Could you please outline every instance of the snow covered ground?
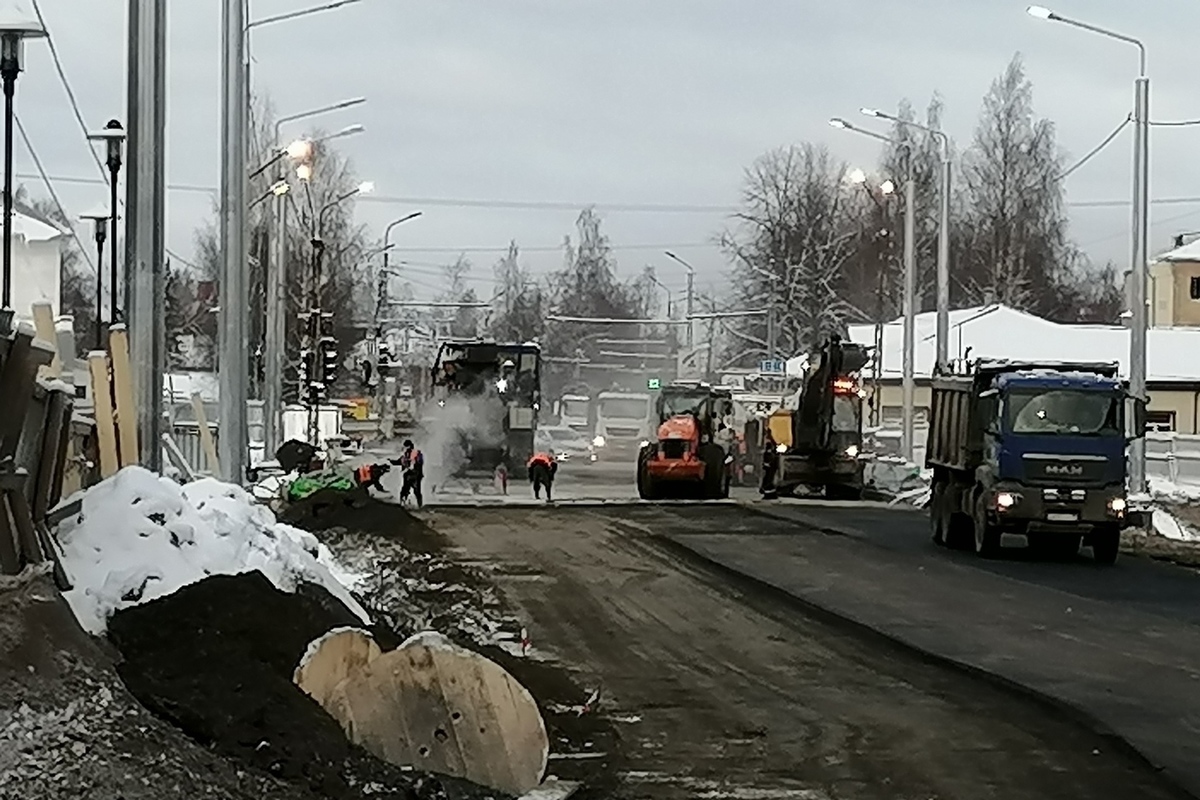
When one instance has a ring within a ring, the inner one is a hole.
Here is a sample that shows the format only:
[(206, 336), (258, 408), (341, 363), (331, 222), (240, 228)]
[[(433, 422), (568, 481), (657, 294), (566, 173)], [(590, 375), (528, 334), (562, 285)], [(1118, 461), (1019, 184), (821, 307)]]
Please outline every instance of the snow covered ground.
[(323, 585), (366, 623), (370, 618), (348, 591), (361, 577), (343, 570), (326, 547), (310, 533), (279, 523), (271, 512), (242, 488), (207, 478), (183, 486), (138, 467), (128, 467), (83, 493), (81, 514), (62, 522), (55, 533), (64, 550), (64, 565), (75, 586), (65, 596), (84, 629), (94, 634), (105, 633), (108, 618), (119, 609), (161, 597), (210, 575), (260, 571), (279, 589), (292, 592), (302, 581)]

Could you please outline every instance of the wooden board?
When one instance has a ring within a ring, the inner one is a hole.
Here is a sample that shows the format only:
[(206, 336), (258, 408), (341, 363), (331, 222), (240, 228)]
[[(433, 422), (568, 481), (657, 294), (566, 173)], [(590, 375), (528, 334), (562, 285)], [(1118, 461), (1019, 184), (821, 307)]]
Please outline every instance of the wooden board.
[(39, 369), (39, 377), (57, 378), (61, 376), (63, 367), (63, 360), (59, 351), (59, 342), (56, 332), (52, 306), (48, 303), (34, 303), (32, 307), (33, 316), (38, 339), (43, 341), (54, 348), (55, 354), (50, 364)]
[(93, 403), (93, 414), (95, 422), (101, 479), (107, 478), (116, 473), (120, 468), (107, 355), (101, 351), (93, 351), (88, 357)]
[(109, 345), (112, 362), (112, 378), (120, 462), (122, 466), (139, 464), (138, 435), (138, 417), (134, 395), (132, 373), (130, 363), (128, 335), (123, 326), (115, 326), (110, 330)]
[(312, 645), (294, 672), (294, 682), (321, 705), (326, 708), (338, 685), (358, 673), (369, 663), (381, 655), (381, 650), (369, 632), (354, 628), (343, 628), (331, 631)]
[(220, 479), (222, 475), (221, 467), (207, 418), (202, 399), (199, 393), (194, 393), (191, 398), (194, 413), (199, 426), (199, 434), (206, 457), (209, 473), (214, 477)]
[(342, 724), (349, 737), (375, 755), (394, 764), (456, 776), (514, 795), (520, 795), (540, 785), (548, 761), (549, 743), (544, 723), (532, 695), (500, 666), (478, 654), (452, 645), (441, 636), (424, 634), (371, 661), (335, 688), (325, 709)]

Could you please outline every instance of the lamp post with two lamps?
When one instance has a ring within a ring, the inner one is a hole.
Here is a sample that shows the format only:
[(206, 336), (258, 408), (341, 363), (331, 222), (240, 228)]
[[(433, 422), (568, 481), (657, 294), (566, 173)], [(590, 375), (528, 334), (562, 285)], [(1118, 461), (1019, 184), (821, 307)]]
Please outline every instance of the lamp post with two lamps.
[(103, 327), (103, 262), (104, 248), (107, 232), (107, 226), (111, 215), (106, 209), (98, 208), (82, 215), (80, 219), (93, 221), (94, 227), (94, 236), (97, 249), (96, 274), (96, 294), (95, 317), (96, 332), (95, 339), (95, 349), (100, 350), (104, 348)]
[[(901, 452), (910, 462), (913, 458), (914, 438), (915, 378), (914, 373), (915, 349), (916, 270), (915, 255), (915, 182), (912, 177), (912, 145), (906, 141), (893, 139), (878, 133), (858, 127), (841, 118), (834, 118), (830, 120), (831, 127), (858, 133), (908, 151), (907, 165), (904, 183), (905, 208), (903, 256), (903, 288), (902, 311), (903, 322), (902, 367), (902, 433)], [(881, 372), (881, 354), (877, 354), (876, 369)]]
[(942, 371), (948, 367), (950, 267), (949, 262), (950, 208), (952, 186), (952, 169), (948, 136), (942, 131), (874, 109), (864, 108), (860, 110), (865, 115), (916, 128), (934, 137), (939, 144), (942, 173), (936, 283), (936, 371)]
[[(1149, 216), (1148, 184), (1149, 180), (1149, 99), (1150, 85), (1146, 70), (1147, 53), (1144, 44), (1136, 38), (1087, 23), (1062, 16), (1044, 7), (1028, 6), (1027, 13), (1035, 18), (1061, 23), (1135, 46), (1139, 53), (1139, 68), (1135, 83), (1134, 110), (1134, 152), (1132, 181), (1131, 268), (1132, 289), (1130, 300), (1131, 317), (1129, 391), (1140, 402), (1146, 399), (1148, 244)], [(1145, 438), (1138, 435), (1130, 443), (1129, 472), (1130, 492), (1146, 492)]]
[(31, 16), (20, 6), (14, 4), (0, 13), (0, 76), (2, 80), (5, 103), (3, 213), (3, 274), (0, 280), (0, 337), (7, 336), (13, 331), (15, 312), (12, 305), (12, 283), (13, 265), (12, 261), (13, 171), (13, 134), (15, 86), (18, 75), (23, 70), (24, 40), (28, 38), (44, 38), (48, 34), (36, 16)]

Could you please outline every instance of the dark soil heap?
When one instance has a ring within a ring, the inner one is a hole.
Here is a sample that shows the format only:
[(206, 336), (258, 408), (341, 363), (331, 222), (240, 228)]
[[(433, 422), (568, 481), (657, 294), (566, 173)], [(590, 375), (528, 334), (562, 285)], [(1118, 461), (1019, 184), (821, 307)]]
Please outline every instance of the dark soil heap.
[[(191, 737), (221, 753), (319, 796), (334, 798), (480, 798), (501, 796), (458, 780), (400, 770), (348, 742), (338, 723), (292, 682), (293, 673), (309, 642), (333, 628), (362, 623), (342, 604), (322, 588), (305, 584), (294, 595), (277, 590), (259, 571), (233, 576), (213, 576), (158, 600), (118, 612), (109, 622), (109, 637), (124, 657), (117, 670), (131, 692), (150, 710), (175, 724)], [(374, 634), (385, 651), (398, 643), (386, 630), (375, 630)]]

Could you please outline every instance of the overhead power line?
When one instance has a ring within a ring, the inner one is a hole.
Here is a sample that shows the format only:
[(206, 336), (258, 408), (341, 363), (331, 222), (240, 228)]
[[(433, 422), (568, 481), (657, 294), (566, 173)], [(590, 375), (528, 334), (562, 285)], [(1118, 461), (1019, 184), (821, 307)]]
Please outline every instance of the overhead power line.
[[(85, 247), (70, 221), (70, 217), (66, 212), (49, 180), (45, 180), (45, 184), (52, 200), (66, 225), (69, 233), (76, 243), (82, 256), (99, 279), (99, 271), (96, 263), (92, 258), (89, 252), (89, 248)], [(19, 133), (30, 156), (39, 172), (44, 176), (42, 164), (30, 140), (18, 115), (14, 113), (13, 118)]]
[(1108, 146), (1124, 129), (1132, 120), (1132, 115), (1128, 115), (1104, 140), (1081, 159), (1058, 176), (1058, 180), (1064, 180), (1084, 165)]

